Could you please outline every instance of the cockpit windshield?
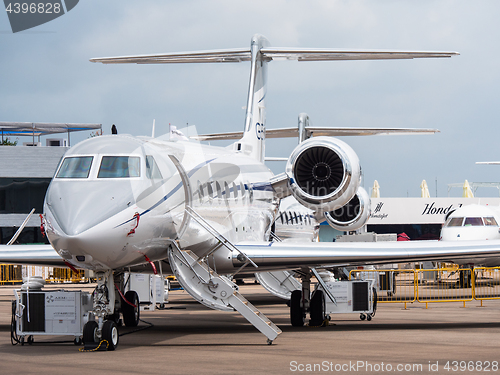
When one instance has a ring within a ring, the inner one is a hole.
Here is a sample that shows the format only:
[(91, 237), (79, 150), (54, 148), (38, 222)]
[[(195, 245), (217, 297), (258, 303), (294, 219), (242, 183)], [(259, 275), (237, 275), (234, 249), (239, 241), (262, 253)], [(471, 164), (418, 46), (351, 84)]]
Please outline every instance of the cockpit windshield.
[(498, 226), (498, 224), (495, 218), (493, 217), (485, 217), (483, 218), (484, 222), (484, 225), (487, 226)]
[(459, 217), (461, 218), (451, 218), (448, 222), (446, 226), (451, 227), (457, 227), (462, 226), (463, 218), (464, 217)]
[(140, 177), (140, 157), (122, 156), (103, 156), (97, 178), (119, 178)]
[(483, 223), (481, 218), (479, 217), (468, 217), (466, 218), (465, 219), (464, 226), (483, 226)]
[(146, 159), (146, 174), (148, 179), (162, 179), (162, 175), (155, 161), (153, 156), (147, 154)]
[(459, 227), (464, 226), (468, 227), (473, 226), (498, 226), (497, 220), (493, 217), (456, 217), (454, 218), (450, 218), (445, 225), (447, 227)]
[(68, 157), (64, 159), (60, 168), (57, 174), (56, 178), (88, 178), (93, 158), (92, 156), (86, 156), (84, 157)]

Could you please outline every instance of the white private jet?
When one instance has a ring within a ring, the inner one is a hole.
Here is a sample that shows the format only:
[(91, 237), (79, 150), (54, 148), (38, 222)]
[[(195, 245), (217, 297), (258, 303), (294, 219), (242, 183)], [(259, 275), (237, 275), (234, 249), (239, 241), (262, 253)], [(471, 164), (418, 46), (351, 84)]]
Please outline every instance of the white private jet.
[[(483, 241), (500, 240), (500, 207), (474, 204), (459, 207), (448, 214), (441, 230), (440, 237), (440, 241), (450, 242), (463, 241), (466, 243), (470, 241)], [(471, 258), (449, 259), (454, 263), (458, 264), (466, 268), (471, 268), (475, 266), (494, 267), (500, 265), (500, 257), (469, 257)], [(472, 284), (472, 273), (464, 269), (460, 273), (459, 281), (462, 286), (471, 288)]]
[[(476, 204), (462, 205), (452, 211), (446, 216), (445, 221), (441, 230), (440, 241), (466, 241), (489, 240), (500, 240), (500, 207), (496, 206)], [(500, 258), (496, 258), (476, 259), (465, 259), (457, 260), (455, 263), (464, 265), (465, 264), (489, 266), (496, 266), (500, 265)], [(487, 165), (499, 165), (500, 162), (492, 161), (494, 162), (476, 162), (476, 164)]]
[[(499, 226), (500, 220), (500, 207), (475, 204), (471, 204), (460, 207), (451, 212), (447, 217), (442, 229), (440, 239), (443, 241), (460, 241), (483, 240), (495, 240), (500, 239), (500, 230)], [(476, 260), (475, 264), (485, 264)], [(498, 261), (495, 265), (500, 264)]]
[[(315, 267), (366, 264), (372, 264), (500, 256), (500, 241), (464, 242), (334, 243), (270, 241), (271, 226), (277, 216), (280, 199), (290, 195), (320, 218), (329, 215), (337, 222), (354, 220), (352, 216), (344, 216), (342, 210), (360, 190), (360, 164), (355, 152), (345, 143), (330, 136), (431, 132), (433, 130), (321, 128), (307, 127), (304, 120), (298, 128), (265, 130), (266, 64), (275, 59), (310, 61), (337, 60), (404, 59), (454, 56), (454, 52), (343, 51), (323, 49), (271, 48), (263, 36), (257, 35), (252, 38), (250, 48), (240, 49), (92, 59), (102, 63), (128, 63), (251, 62), (251, 68), (246, 117), (243, 132), (206, 135), (197, 139), (237, 139), (233, 146), (223, 148), (204, 145), (176, 136), (166, 140), (124, 135), (99, 136), (84, 141), (68, 150), (64, 156), (47, 191), (44, 205), (43, 222), (51, 246), (1, 246), (0, 262), (31, 264), (66, 264), (76, 268), (95, 270), (98, 284), (93, 295), (93, 318), (84, 325), (83, 338), (85, 343), (107, 339), (111, 351), (118, 345), (118, 329), (114, 318), (121, 312), (127, 325), (137, 325), (139, 317), (137, 293), (130, 291), (123, 296), (125, 271), (146, 270), (173, 273), (187, 292), (202, 304), (215, 309), (239, 312), (272, 342), (281, 331), (238, 293), (238, 288), (227, 276), (300, 269), (302, 277), (302, 289), (292, 301), (290, 309), (292, 325), (303, 326), (306, 313), (314, 309), (324, 309), (324, 304), (310, 303), (310, 279)], [(264, 147), (265, 137), (299, 136), (303, 141), (293, 151), (287, 161), (285, 173), (276, 176), (264, 165)], [(315, 316), (324, 315), (324, 311), (314, 311)], [(320, 292), (315, 298), (324, 298)]]

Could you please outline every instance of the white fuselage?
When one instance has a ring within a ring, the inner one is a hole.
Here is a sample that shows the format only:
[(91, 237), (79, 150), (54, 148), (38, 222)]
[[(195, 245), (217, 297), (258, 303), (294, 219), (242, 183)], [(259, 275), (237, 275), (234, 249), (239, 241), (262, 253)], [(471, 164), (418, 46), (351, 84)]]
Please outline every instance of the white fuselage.
[(278, 238), (285, 242), (309, 242), (318, 241), (319, 231), (319, 223), (316, 219), (313, 211), (300, 204), (292, 195), (281, 200), (280, 205), (279, 212), (274, 223), (274, 231)]
[[(230, 241), (264, 241), (269, 234), (270, 226), (276, 216), (278, 203), (268, 182), (272, 174), (264, 164), (239, 152), (182, 141), (166, 141), (114, 135), (97, 137), (84, 141), (68, 151), (48, 189), (44, 206), (46, 232), (53, 247), (68, 262), (78, 267), (98, 270), (117, 269), (165, 258), (168, 244), (176, 239), (180, 246), (202, 255), (217, 243), (210, 233), (187, 215), (185, 208), (187, 204)], [(232, 269), (231, 261), (224, 251), (216, 251), (217, 267)]]

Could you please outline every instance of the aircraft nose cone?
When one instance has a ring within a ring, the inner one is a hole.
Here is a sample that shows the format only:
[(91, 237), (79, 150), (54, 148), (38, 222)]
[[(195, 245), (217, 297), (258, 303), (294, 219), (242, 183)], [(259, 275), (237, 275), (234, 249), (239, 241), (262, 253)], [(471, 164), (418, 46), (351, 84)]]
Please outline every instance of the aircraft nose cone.
[(71, 236), (75, 236), (102, 222), (121, 211), (134, 202), (134, 198), (131, 187), (124, 184), (118, 186), (115, 181), (53, 181), (47, 194), (46, 202), (55, 220), (66, 235)]

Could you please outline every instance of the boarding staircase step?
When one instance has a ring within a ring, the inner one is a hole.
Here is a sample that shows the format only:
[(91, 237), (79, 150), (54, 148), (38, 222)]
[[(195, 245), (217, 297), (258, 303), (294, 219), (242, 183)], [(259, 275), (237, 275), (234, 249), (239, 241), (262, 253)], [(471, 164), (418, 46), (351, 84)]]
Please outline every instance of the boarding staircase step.
[(238, 286), (232, 282), (229, 278), (218, 274), (192, 252), (188, 250), (181, 250), (174, 242), (169, 248), (168, 254), (170, 265), (180, 285), (197, 301), (208, 307), (224, 311), (231, 311), (236, 310), (262, 333), (267, 337), (270, 344), (282, 331), (262, 313), (238, 292)]

